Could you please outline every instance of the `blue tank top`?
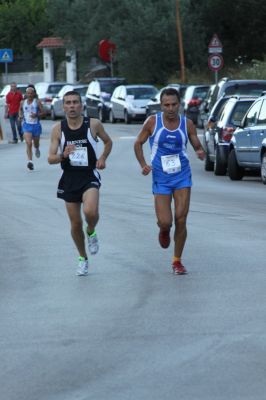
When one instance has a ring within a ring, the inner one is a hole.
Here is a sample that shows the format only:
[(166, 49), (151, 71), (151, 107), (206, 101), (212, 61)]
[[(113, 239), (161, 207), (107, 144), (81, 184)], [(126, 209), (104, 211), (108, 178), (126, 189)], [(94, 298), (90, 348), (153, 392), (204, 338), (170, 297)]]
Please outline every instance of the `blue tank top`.
[[(151, 149), (151, 161), (153, 172), (153, 176), (162, 180), (166, 179), (167, 180), (187, 173), (190, 176), (191, 171), (187, 154), (187, 145), (188, 139), (186, 117), (180, 114), (180, 123), (177, 129), (173, 130), (170, 130), (165, 127), (163, 123), (163, 113), (161, 112), (156, 114), (156, 122), (153, 134), (149, 137), (149, 141)], [(162, 162), (162, 157), (167, 156), (174, 156), (178, 155), (180, 161), (181, 167), (180, 171), (169, 174), (169, 173), (164, 172)]]

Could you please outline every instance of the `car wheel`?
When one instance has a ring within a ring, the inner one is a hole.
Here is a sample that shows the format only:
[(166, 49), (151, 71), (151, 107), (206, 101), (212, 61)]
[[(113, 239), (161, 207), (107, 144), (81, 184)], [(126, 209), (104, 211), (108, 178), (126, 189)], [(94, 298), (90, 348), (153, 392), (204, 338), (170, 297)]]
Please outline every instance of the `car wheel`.
[(266, 184), (266, 154), (265, 152), (262, 156), (261, 165), (261, 177), (263, 184)]
[(124, 115), (124, 119), (126, 124), (130, 124), (131, 123), (131, 119), (127, 111), (128, 110), (125, 110)]
[(229, 154), (228, 161), (228, 174), (231, 180), (240, 180), (243, 178), (244, 174), (244, 169), (238, 165), (234, 149), (232, 149)]
[(221, 176), (226, 174), (227, 168), (226, 164), (222, 161), (221, 157), (220, 150), (219, 146), (217, 144), (215, 152), (214, 170), (214, 172), (215, 175)]
[(103, 123), (107, 120), (105, 119), (104, 114), (102, 108), (99, 108), (98, 115), (99, 120)]
[(109, 119), (111, 123), (115, 123), (116, 122), (116, 118), (115, 118), (112, 110), (110, 110), (109, 115)]
[(205, 165), (205, 170), (208, 171), (213, 171), (214, 169), (214, 162), (210, 160), (209, 153), (208, 149), (206, 149), (205, 163), (204, 167)]
[(53, 121), (56, 120), (56, 116), (55, 112), (53, 108), (51, 108), (51, 118)]

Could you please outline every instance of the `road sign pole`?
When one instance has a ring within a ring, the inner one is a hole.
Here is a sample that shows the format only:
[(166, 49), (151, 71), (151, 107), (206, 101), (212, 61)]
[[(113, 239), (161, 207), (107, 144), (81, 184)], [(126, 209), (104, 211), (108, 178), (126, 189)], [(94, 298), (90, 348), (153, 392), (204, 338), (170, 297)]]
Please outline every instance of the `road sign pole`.
[(218, 71), (216, 71), (214, 72), (215, 76), (215, 84), (219, 83), (218, 82)]
[(6, 61), (5, 66), (5, 82), (7, 85), (8, 81), (8, 64)]

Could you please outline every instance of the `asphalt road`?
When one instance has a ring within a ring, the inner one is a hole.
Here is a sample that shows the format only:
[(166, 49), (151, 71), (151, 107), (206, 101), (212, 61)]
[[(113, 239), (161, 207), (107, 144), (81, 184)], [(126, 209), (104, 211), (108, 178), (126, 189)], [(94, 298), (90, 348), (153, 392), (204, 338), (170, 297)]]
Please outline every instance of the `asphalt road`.
[(265, 246), (265, 202), (266, 188), (257, 177), (249, 177), (240, 182), (231, 182), (228, 177), (218, 177), (204, 171), (203, 165), (189, 149), (193, 172), (193, 189), (188, 225), (188, 238), (183, 260), (190, 274), (184, 276), (172, 276), (170, 267), (173, 248), (162, 250), (157, 241), (158, 230), (156, 225), (151, 192), (151, 176), (143, 177), (133, 154), (133, 141), (141, 125), (104, 125), (114, 140), (113, 151), (102, 174), (101, 215), (98, 227), (100, 250), (98, 255), (90, 259), (89, 277), (76, 277), (77, 255), (70, 236), (69, 225), (63, 202), (56, 198), (56, 186), (61, 173), (59, 166), (51, 166), (47, 164), (48, 138), (52, 121), (43, 121), (44, 133), (41, 145), (42, 157), (35, 162), (36, 169), (31, 172), (27, 170), (24, 144), (0, 144), (0, 236), (1, 272), (0, 333), (0, 400), (257, 400), (265, 399), (266, 388), (266, 321), (264, 316), (266, 303)]

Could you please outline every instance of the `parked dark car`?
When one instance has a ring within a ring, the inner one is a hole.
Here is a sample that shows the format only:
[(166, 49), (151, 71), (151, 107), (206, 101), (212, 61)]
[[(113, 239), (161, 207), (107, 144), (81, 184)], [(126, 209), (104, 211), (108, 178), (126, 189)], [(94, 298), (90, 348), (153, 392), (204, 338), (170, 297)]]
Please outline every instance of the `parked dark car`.
[(227, 171), (227, 166), (229, 150), (229, 146), (233, 133), (238, 125), (239, 125), (246, 112), (256, 98), (233, 96), (225, 101), (218, 115), (218, 119), (204, 132), (204, 139), (203, 139), (206, 150), (205, 167), (206, 170), (214, 170), (215, 175), (225, 175)]
[(158, 90), (155, 86), (151, 85), (145, 85), (139, 84), (137, 85), (120, 85), (115, 89), (111, 98), (110, 115), (109, 119), (113, 124), (117, 120), (124, 120), (128, 125), (133, 120), (143, 121), (146, 117), (146, 106), (150, 98), (154, 97), (157, 94)]
[(183, 97), (186, 89), (187, 87), (187, 85), (181, 84), (170, 84), (165, 87), (161, 89), (160, 90), (154, 97), (149, 100), (146, 106), (146, 114), (147, 116), (152, 115), (156, 113), (161, 110), (160, 103), (160, 95), (162, 90), (169, 87), (174, 88), (179, 91), (181, 101)]
[(197, 125), (198, 115), (199, 111), (199, 107), (202, 102), (205, 98), (209, 89), (210, 85), (191, 85), (189, 86), (188, 86), (185, 92), (182, 102), (182, 106), (180, 110), (181, 112), (183, 111), (186, 116), (192, 120), (195, 125)]
[(214, 84), (210, 86), (206, 96), (199, 106), (199, 110), (198, 114), (197, 125), (198, 128), (202, 129), (206, 126), (210, 111), (210, 104), (213, 92), (215, 88), (215, 84)]
[(214, 104), (220, 97), (225, 96), (239, 95), (240, 96), (257, 96), (255, 97), (261, 96), (262, 92), (266, 90), (266, 80), (244, 80), (246, 79), (239, 80), (235, 80), (224, 77), (217, 83), (211, 97), (211, 100), (209, 106), (210, 110)]
[(96, 78), (89, 84), (86, 95), (86, 114), (90, 117), (99, 118), (101, 122), (105, 122), (109, 118), (110, 106), (110, 102), (111, 96), (115, 88), (120, 85), (126, 82), (125, 78), (113, 77), (111, 78), (105, 77), (101, 78)]
[(203, 145), (205, 149), (206, 153), (205, 161), (204, 165), (206, 171), (213, 171), (214, 169), (214, 163), (213, 159), (210, 158), (209, 153), (208, 144), (210, 140), (209, 138), (214, 136), (214, 131), (215, 124), (219, 118), (220, 115), (222, 111), (224, 105), (228, 100), (230, 97), (226, 96), (225, 97), (221, 97), (213, 106), (208, 118), (206, 122), (204, 123), (205, 125), (203, 136)]
[(231, 180), (241, 180), (247, 170), (257, 171), (261, 173), (261, 178), (263, 183), (266, 184), (266, 95), (263, 95), (256, 100), (249, 109), (243, 119), (239, 127), (235, 131), (233, 135), (229, 146), (228, 169), (228, 174)]

